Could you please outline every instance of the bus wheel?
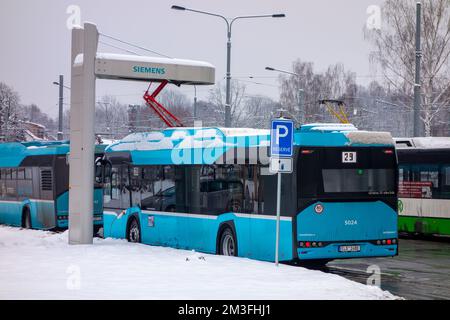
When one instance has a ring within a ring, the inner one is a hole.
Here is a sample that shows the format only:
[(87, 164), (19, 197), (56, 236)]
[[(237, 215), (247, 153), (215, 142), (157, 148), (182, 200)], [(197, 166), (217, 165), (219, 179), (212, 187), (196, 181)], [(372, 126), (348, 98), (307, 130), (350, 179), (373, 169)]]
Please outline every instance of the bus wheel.
[(130, 242), (137, 243), (141, 243), (140, 228), (138, 221), (135, 217), (132, 217), (130, 222), (127, 234), (127, 240)]
[(23, 209), (22, 220), (22, 227), (26, 229), (30, 229), (32, 228), (31, 219), (30, 211), (28, 207), (26, 207)]
[(226, 228), (222, 233), (220, 239), (220, 249), (219, 253), (220, 255), (229, 256), (237, 256), (237, 243), (234, 235), (230, 228)]

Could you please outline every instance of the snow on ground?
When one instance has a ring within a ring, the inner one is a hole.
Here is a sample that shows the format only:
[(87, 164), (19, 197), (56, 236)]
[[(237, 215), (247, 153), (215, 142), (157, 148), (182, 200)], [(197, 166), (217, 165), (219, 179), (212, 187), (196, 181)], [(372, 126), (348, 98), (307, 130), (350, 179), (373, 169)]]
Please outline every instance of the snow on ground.
[(67, 241), (68, 232), (56, 233), (0, 226), (0, 299), (195, 299), (396, 299), (393, 295), (376, 287), (363, 285), (346, 279), (339, 276), (292, 266), (281, 265), (277, 269), (274, 264), (246, 259), (203, 254), (190, 251), (128, 243), (124, 240), (110, 239), (94, 239), (94, 245), (84, 245), (68, 246)]

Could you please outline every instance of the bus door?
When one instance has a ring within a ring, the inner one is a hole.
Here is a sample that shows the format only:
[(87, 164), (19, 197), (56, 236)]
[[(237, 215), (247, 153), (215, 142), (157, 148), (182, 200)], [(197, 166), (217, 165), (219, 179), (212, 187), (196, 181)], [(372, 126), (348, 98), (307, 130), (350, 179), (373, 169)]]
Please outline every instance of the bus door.
[(129, 165), (125, 164), (121, 166), (121, 172), (120, 193), (120, 207), (124, 209), (130, 208), (131, 204), (130, 181), (131, 169)]
[(111, 167), (110, 175), (105, 178), (104, 185), (104, 207), (111, 209), (128, 209), (130, 202), (129, 186), (128, 165), (118, 165), (116, 164)]

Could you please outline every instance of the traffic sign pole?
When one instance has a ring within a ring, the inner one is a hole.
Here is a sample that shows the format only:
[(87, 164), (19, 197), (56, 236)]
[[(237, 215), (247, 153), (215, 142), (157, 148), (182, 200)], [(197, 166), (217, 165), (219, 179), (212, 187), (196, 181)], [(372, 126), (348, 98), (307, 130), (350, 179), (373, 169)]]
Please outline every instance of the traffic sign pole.
[(276, 230), (276, 242), (275, 263), (277, 267), (279, 263), (279, 246), (280, 226), (280, 219), (281, 213), (280, 213), (281, 193), (281, 173), (282, 172), (278, 171), (277, 176), (277, 209)]
[(292, 172), (293, 139), (294, 129), (293, 122), (290, 120), (280, 118), (282, 119), (273, 120), (271, 127), (271, 161), (270, 168), (273, 168), (276, 160), (276, 169), (272, 169), (277, 172), (277, 191), (276, 222), (275, 265), (279, 266), (279, 253), (280, 231), (281, 209), (281, 173), (288, 173)]

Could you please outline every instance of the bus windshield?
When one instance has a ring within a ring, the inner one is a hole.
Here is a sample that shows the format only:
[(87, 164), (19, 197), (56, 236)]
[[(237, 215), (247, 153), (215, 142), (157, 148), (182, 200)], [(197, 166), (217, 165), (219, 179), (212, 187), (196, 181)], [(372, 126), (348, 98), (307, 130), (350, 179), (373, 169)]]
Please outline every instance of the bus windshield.
[[(362, 147), (358, 148), (310, 148), (300, 150), (298, 165), (298, 176), (299, 198), (345, 198), (387, 196), (395, 196), (396, 192), (396, 157), (393, 149), (382, 148), (378, 147)], [(352, 155), (347, 159), (349, 153)]]
[(393, 194), (395, 189), (395, 173), (394, 169), (323, 169), (322, 172), (324, 193), (343, 193), (347, 192), (356, 193), (361, 192), (375, 195), (380, 194)]

